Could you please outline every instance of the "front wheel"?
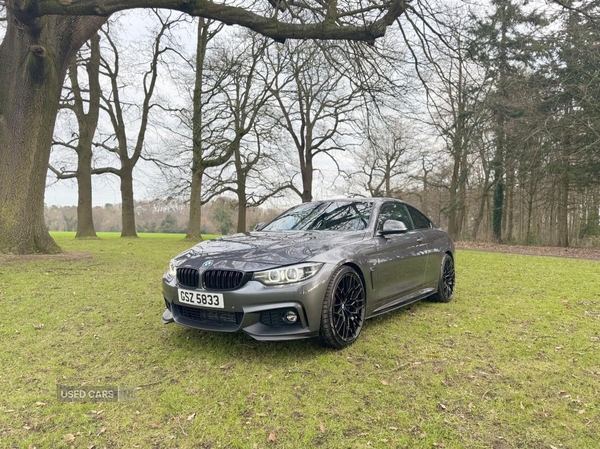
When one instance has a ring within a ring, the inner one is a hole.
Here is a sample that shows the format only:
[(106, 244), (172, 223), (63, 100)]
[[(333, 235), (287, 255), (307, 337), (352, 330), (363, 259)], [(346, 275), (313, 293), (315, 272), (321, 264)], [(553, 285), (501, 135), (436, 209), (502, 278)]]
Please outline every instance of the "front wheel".
[(357, 272), (348, 266), (342, 266), (335, 271), (330, 280), (324, 299), (321, 319), (320, 340), (323, 345), (338, 349), (343, 348), (351, 344), (358, 338), (364, 322), (365, 314), (366, 296), (364, 286)]
[(440, 278), (438, 284), (438, 292), (432, 296), (431, 301), (438, 302), (448, 303), (453, 299), (455, 287), (455, 272), (454, 261), (451, 255), (446, 253), (442, 260), (440, 271)]

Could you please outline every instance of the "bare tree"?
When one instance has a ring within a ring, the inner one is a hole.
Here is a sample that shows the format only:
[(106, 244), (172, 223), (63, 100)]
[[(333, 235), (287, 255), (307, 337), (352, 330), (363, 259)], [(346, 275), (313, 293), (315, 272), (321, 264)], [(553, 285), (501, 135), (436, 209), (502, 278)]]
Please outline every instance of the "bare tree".
[(359, 195), (363, 192), (354, 190), (356, 183), (363, 190), (373, 197), (390, 197), (399, 196), (401, 191), (401, 176), (409, 172), (409, 166), (414, 160), (408, 157), (408, 143), (399, 125), (399, 119), (395, 125), (385, 122), (376, 128), (373, 121), (370, 122), (370, 129), (364, 131), (367, 138), (365, 142), (350, 152), (354, 169), (346, 174), (351, 195)]
[[(66, 96), (61, 103), (61, 108), (66, 109), (75, 114), (78, 130), (68, 142), (57, 138), (54, 142), (55, 147), (61, 147), (77, 152), (77, 166), (73, 171), (63, 167), (59, 168), (49, 165), (50, 169), (59, 180), (68, 179), (76, 179), (78, 188), (77, 227), (76, 238), (96, 238), (92, 210), (92, 170), (93, 142), (99, 120), (101, 91), (100, 82), (100, 38), (97, 33), (89, 40), (89, 57), (84, 57), (80, 54), (79, 58), (70, 65), (68, 74), (69, 84), (66, 90)], [(85, 67), (88, 82), (86, 86), (81, 84), (79, 70), (81, 66)]]
[(213, 98), (217, 93), (225, 75), (217, 70), (211, 72), (211, 79), (209, 83), (206, 79), (206, 63), (208, 44), (222, 28), (222, 25), (215, 25), (213, 21), (200, 18), (198, 24), (194, 92), (191, 121), (192, 141), (192, 149), (191, 178), (189, 199), (190, 211), (188, 227), (186, 239), (197, 241), (202, 240), (201, 231), (201, 223), (202, 205), (221, 192), (213, 192), (207, 197), (203, 198), (202, 185), (204, 173), (207, 169), (222, 165), (229, 160), (235, 147), (223, 143), (222, 134), (222, 122), (224, 114), (223, 108), (212, 108)]
[(247, 32), (238, 34), (237, 39), (228, 38), (227, 44), (218, 49), (219, 56), (216, 63), (221, 71), (226, 75), (219, 87), (218, 101), (223, 102), (230, 120), (227, 126), (229, 146), (234, 150), (230, 160), (220, 168), (216, 176), (206, 173), (211, 182), (211, 191), (221, 193), (229, 191), (237, 196), (237, 232), (246, 232), (247, 207), (258, 207), (272, 197), (288, 189), (291, 185), (289, 181), (278, 182), (273, 179), (267, 179), (269, 165), (275, 163), (274, 155), (265, 150), (262, 140), (269, 140), (270, 128), (261, 117), (265, 114), (271, 95), (271, 89), (277, 77), (265, 63), (264, 57), (268, 43), (264, 38)]
[(448, 231), (453, 238), (460, 238), (467, 218), (467, 186), (472, 154), (476, 152), (476, 137), (481, 131), (482, 124), (488, 117), (481, 103), (489, 90), (489, 84), (485, 83), (486, 75), (485, 70), (468, 59), (468, 52), (471, 46), (469, 38), (464, 35), (466, 18), (462, 15), (451, 17), (454, 22), (449, 24), (445, 42), (434, 42), (429, 46), (432, 76), (427, 88), (428, 109), (433, 125), (445, 142), (444, 149), (451, 159), (452, 171), (449, 187), (449, 203), (443, 210), (448, 216)]
[[(328, 156), (334, 164), (338, 165), (331, 152), (345, 149), (338, 142), (343, 133), (350, 131), (349, 123), (353, 122), (356, 118), (353, 114), (362, 97), (360, 86), (351, 85), (343, 74), (339, 73), (324, 55), (321, 47), (307, 43), (300, 45), (291, 45), (273, 50), (269, 55), (269, 63), (274, 71), (279, 73), (271, 90), (279, 109), (270, 115), (279, 129), (284, 130), (296, 151), (302, 187), (291, 186), (304, 202), (312, 201), (313, 191), (314, 162), (316, 157), (320, 155)], [(279, 143), (287, 146), (288, 141)]]
[(133, 182), (133, 170), (140, 159), (144, 150), (150, 112), (157, 105), (152, 102), (157, 82), (159, 62), (163, 53), (167, 52), (169, 48), (163, 41), (169, 29), (177, 22), (182, 20), (182, 15), (172, 16), (172, 12), (165, 16), (155, 10), (154, 15), (160, 23), (157, 34), (152, 45), (152, 54), (148, 69), (143, 75), (143, 97), (139, 112), (139, 126), (132, 141), (129, 137), (131, 123), (128, 119), (127, 114), (130, 109), (130, 104), (122, 98), (121, 68), (119, 49), (109, 31), (101, 31), (110, 49), (111, 57), (103, 55), (100, 62), (101, 73), (108, 78), (110, 85), (109, 91), (101, 94), (102, 101), (101, 108), (108, 116), (112, 127), (112, 132), (96, 146), (107, 151), (116, 157), (121, 167), (97, 167), (92, 170), (92, 174), (103, 174), (108, 173), (119, 176), (122, 205), (122, 237), (137, 237), (135, 221)]

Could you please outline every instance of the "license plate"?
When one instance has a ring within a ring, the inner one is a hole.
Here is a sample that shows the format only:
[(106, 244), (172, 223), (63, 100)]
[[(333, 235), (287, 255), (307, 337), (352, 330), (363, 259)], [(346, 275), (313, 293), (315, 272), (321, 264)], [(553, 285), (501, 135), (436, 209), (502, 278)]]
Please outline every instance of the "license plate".
[(207, 308), (224, 308), (224, 304), (223, 295), (218, 293), (210, 293), (193, 291), (178, 289), (178, 298), (180, 303), (193, 306)]

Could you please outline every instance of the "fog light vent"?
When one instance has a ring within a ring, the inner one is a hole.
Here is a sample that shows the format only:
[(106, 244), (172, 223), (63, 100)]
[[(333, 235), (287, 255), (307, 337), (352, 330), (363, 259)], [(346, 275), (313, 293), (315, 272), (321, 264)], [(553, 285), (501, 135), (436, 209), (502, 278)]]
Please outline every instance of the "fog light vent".
[(290, 309), (274, 309), (276, 310), (262, 311), (260, 317), (260, 322), (265, 325), (271, 327), (285, 327), (300, 323), (299, 318), (297, 311)]

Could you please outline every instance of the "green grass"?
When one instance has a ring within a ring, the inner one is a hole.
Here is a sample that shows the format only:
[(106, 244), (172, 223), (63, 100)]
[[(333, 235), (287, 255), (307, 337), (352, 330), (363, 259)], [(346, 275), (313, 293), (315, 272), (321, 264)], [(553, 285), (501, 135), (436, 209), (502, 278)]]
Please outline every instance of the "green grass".
[[(137, 239), (116, 239), (103, 235), (101, 240), (75, 241), (72, 234), (53, 234), (64, 250), (85, 253), (47, 258), (0, 258), (0, 447), (171, 447), (314, 448), (394, 447), (597, 448), (600, 431), (600, 262), (462, 251), (457, 254), (458, 288), (455, 300), (448, 304), (421, 303), (368, 321), (358, 342), (341, 352), (322, 348), (313, 340), (271, 343), (257, 342), (244, 335), (203, 332), (160, 323), (163, 306), (159, 281), (171, 257), (191, 245), (172, 235)], [(115, 385), (139, 387), (135, 403), (66, 403), (57, 401), (56, 385)]]

